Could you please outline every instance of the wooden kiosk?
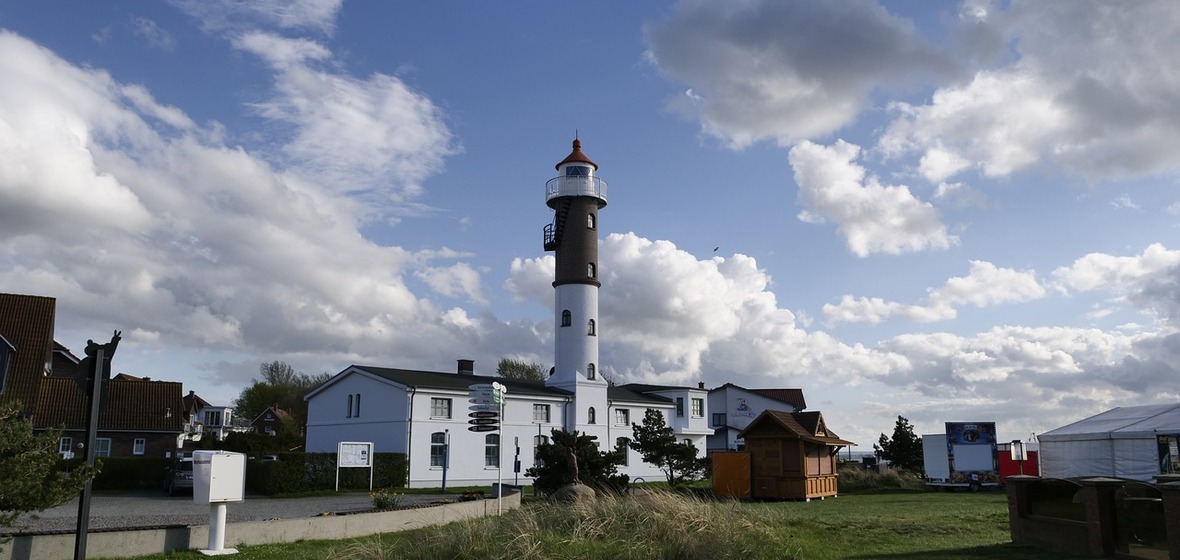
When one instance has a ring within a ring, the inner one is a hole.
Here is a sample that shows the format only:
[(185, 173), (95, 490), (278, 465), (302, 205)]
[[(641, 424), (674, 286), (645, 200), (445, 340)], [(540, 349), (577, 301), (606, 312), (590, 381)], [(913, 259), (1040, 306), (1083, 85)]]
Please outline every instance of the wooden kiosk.
[(837, 495), (837, 455), (840, 448), (854, 444), (840, 438), (828, 429), (820, 412), (789, 412), (766, 410), (753, 420), (737, 437), (745, 439), (745, 448), (750, 458), (751, 498), (759, 499), (798, 499), (807, 500)]

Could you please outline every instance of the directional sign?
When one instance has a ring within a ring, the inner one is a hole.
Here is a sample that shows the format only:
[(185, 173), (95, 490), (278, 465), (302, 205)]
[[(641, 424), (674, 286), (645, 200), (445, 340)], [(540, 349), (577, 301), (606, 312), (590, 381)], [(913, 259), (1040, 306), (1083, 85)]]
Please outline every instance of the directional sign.
[(499, 427), (492, 425), (476, 425), (472, 426), (469, 426), (468, 430), (474, 432), (484, 432), (497, 431)]
[(477, 404), (469, 406), (469, 410), (478, 412), (481, 411), (498, 412), (500, 408), (500, 405), (490, 404)]
[(493, 391), (494, 387), (492, 383), (481, 383), (469, 385), (469, 390), (474, 391), (486, 391), (490, 392)]
[(499, 420), (495, 418), (476, 418), (469, 420), (469, 424), (478, 425), (489, 425), (498, 424)]
[(498, 412), (494, 411), (477, 411), (469, 413), (469, 417), (474, 418), (495, 418), (499, 416)]
[(487, 404), (485, 405), (500, 404), (496, 402), (491, 398), (473, 398), (469, 399), (469, 403), (474, 404)]

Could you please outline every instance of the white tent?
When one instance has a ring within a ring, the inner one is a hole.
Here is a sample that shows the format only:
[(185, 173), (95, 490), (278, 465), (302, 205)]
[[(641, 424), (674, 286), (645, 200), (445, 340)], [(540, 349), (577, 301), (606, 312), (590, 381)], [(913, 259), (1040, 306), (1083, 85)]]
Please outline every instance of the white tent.
[(1116, 408), (1039, 435), (1041, 471), (1043, 476), (1049, 478), (1063, 478), (1097, 476), (1117, 477), (1152, 482), (1161, 472), (1161, 456), (1157, 436), (1171, 436), (1174, 443), (1180, 431), (1180, 403)]

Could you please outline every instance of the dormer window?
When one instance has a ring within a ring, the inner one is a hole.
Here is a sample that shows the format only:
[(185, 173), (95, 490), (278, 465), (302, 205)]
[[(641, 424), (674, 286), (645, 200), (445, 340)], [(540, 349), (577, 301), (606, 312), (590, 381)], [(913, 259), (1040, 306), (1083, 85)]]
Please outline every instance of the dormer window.
[(565, 176), (589, 176), (590, 174), (591, 168), (587, 166), (577, 165), (570, 165), (565, 168)]

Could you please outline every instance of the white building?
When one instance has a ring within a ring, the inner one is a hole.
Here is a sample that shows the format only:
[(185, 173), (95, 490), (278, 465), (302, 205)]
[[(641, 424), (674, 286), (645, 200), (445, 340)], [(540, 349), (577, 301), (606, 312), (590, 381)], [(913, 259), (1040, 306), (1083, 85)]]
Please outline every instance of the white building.
[[(544, 383), (475, 376), (473, 362), (460, 359), (457, 374), (352, 366), (308, 394), (307, 451), (335, 451), (338, 441), (372, 441), (376, 452), (401, 452), (409, 454), (409, 483), (411, 487), (440, 486), (445, 468), (448, 484), (465, 485), (483, 484), (497, 480), (498, 463), (515, 476), (515, 461), (520, 461), (520, 477), (504, 477), (524, 484), (523, 471), (533, 463), (535, 446), (547, 439), (554, 428), (595, 436), (602, 450), (614, 449), (632, 437), (631, 423), (641, 423), (646, 409), (660, 410), (679, 438), (693, 443), (703, 455), (709, 433), (707, 393), (704, 389), (640, 385), (611, 386), (602, 374), (598, 340), (604, 334), (598, 313), (598, 291), (601, 286), (598, 253), (599, 211), (607, 205), (607, 183), (597, 176), (598, 166), (581, 152), (581, 141), (574, 139), (572, 152), (555, 166), (558, 175), (545, 184), (545, 202), (553, 211), (552, 221), (544, 229), (544, 250), (555, 252), (554, 303), (554, 365)], [(496, 381), (508, 386), (507, 401), (499, 430), (487, 431), (468, 414), (471, 385)], [(657, 467), (643, 463), (635, 452), (628, 450), (627, 460), (619, 471), (632, 477), (662, 477)], [(443, 456), (449, 448), (449, 462)]]
[[(444, 477), (444, 450), (450, 449), (445, 471), (448, 485), (463, 486), (491, 484), (501, 475), (505, 483), (532, 484), (523, 473), (534, 464), (536, 445), (549, 440), (552, 429), (573, 430), (570, 421), (579, 405), (571, 392), (534, 382), (475, 375), (472, 361), (460, 360), (456, 374), (364, 366), (351, 366), (308, 394), (307, 452), (335, 452), (339, 441), (373, 442), (375, 453), (396, 452), (408, 454), (409, 487), (440, 487)], [(641, 423), (646, 409), (659, 409), (681, 439), (693, 442), (703, 455), (707, 426), (705, 389), (644, 385), (626, 385), (607, 388), (605, 405), (588, 414), (587, 423), (602, 445), (616, 446), (633, 437), (631, 423)], [(473, 433), (469, 410), (470, 385), (496, 381), (507, 387), (507, 400), (499, 431)], [(618, 470), (632, 477), (662, 481), (664, 474), (657, 468), (642, 462), (637, 452), (628, 449), (627, 460)]]
[(802, 389), (749, 389), (728, 383), (708, 391), (708, 409), (712, 411), (709, 424), (712, 431), (708, 438), (707, 449), (711, 451), (744, 450), (744, 442), (736, 436), (766, 409), (791, 413), (803, 411), (806, 407)]

